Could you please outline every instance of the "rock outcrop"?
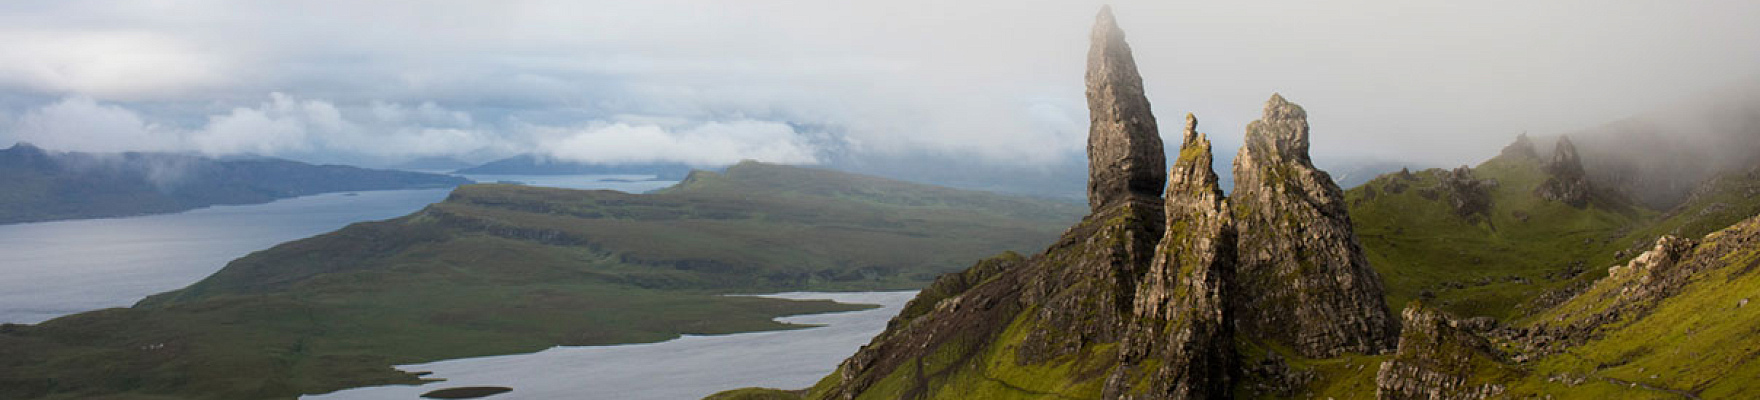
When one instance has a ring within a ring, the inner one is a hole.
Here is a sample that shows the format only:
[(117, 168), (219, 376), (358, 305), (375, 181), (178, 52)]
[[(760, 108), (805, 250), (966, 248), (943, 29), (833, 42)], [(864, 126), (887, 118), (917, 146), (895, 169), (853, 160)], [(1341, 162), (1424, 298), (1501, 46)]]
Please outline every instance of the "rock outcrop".
[(1087, 79), (1093, 126), (1090, 132), (1091, 214), (1038, 256), (1022, 257), (1012, 254), (982, 262), (964, 272), (945, 275), (923, 292), (872, 341), (808, 394), (817, 399), (892, 398), (1057, 398), (1166, 399), (1231, 398), (1242, 380), (1270, 376), (1280, 394), (1295, 391), (1317, 374), (1309, 369), (1292, 367), (1276, 352), (1250, 366), (1236, 353), (1240, 336), (1298, 350), (1300, 357), (1323, 357), (1345, 352), (1378, 353), (1392, 349), (1397, 327), (1383, 304), (1380, 284), (1355, 241), (1339, 188), (1309, 161), (1306, 118), (1301, 108), (1274, 96), (1264, 119), (1249, 126), (1247, 146), (1235, 163), (1237, 197), (1225, 198), (1214, 170), (1211, 143), (1188, 114), (1180, 150), (1169, 171), (1147, 172), (1165, 163), (1153, 119), (1130, 56), (1109, 10), (1103, 10), (1097, 20)]
[(1440, 177), (1440, 188), (1445, 192), (1456, 215), (1463, 218), (1486, 217), (1492, 208), (1492, 201), (1490, 190), (1497, 185), (1497, 181), (1490, 179), (1476, 179), (1471, 169), (1466, 166), (1462, 166), (1444, 173)]
[(1524, 132), (1517, 137), (1515, 141), (1505, 147), (1501, 150), (1500, 157), (1508, 157), (1521, 159), (1538, 160), (1540, 159), (1538, 152), (1529, 136)]
[(1146, 96), (1129, 46), (1110, 9), (1106, 7), (1101, 10), (1093, 29), (1085, 81), (1090, 114), (1090, 134), (1087, 148), (1089, 163), (1088, 199), (1092, 210), (1097, 211), (1130, 195), (1159, 196), (1166, 182), (1165, 158), (1157, 124)]
[(1561, 136), (1554, 150), (1552, 159), (1546, 164), (1546, 171), (1551, 176), (1536, 189), (1536, 194), (1545, 199), (1562, 202), (1578, 208), (1585, 207), (1589, 202), (1592, 190), (1588, 178), (1576, 149), (1567, 136)]
[[(1211, 143), (1196, 130), (1196, 118), (1188, 114), (1180, 152), (1169, 173), (1170, 181), (1165, 197), (1166, 229), (1150, 267), (1138, 284), (1133, 315), (1139, 323), (1132, 326), (1120, 348), (1121, 368), (1116, 369), (1106, 385), (1105, 398), (1226, 398), (1235, 366), (1231, 327), (1226, 306), (1225, 286), (1234, 270), (1234, 222), (1212, 166)], [(1125, 378), (1146, 372), (1147, 378), (1134, 383)], [(1140, 372), (1136, 369), (1159, 365), (1159, 370)]]
[(1238, 333), (1284, 345), (1307, 357), (1329, 357), (1348, 352), (1375, 354), (1394, 348), (1398, 326), (1383, 302), (1382, 282), (1370, 267), (1354, 233), (1341, 190), (1326, 173), (1314, 167), (1308, 154), (1309, 128), (1304, 109), (1274, 94), (1266, 105), (1261, 119), (1248, 124), (1245, 142), (1234, 162), (1234, 189), (1231, 200), (1238, 234), (1238, 257), (1231, 306)]
[(1469, 328), (1471, 324), (1413, 303), (1403, 311), (1403, 328), (1397, 351), (1392, 358), (1380, 365), (1376, 379), (1377, 399), (1427, 399), (1431, 400), (1482, 399), (1498, 395), (1506, 389), (1503, 385), (1483, 381), (1475, 375), (1483, 364), (1501, 362), (1502, 356), (1490, 342)]

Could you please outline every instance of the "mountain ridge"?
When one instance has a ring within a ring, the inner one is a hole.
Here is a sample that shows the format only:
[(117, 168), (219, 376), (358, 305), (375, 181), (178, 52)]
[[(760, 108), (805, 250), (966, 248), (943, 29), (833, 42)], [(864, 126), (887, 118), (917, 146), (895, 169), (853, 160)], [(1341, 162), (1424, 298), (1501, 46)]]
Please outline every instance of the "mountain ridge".
[(179, 212), (213, 205), (252, 204), (321, 193), (401, 189), (445, 188), (472, 182), (468, 179), (438, 174), (368, 169), (337, 165), (314, 165), (274, 158), (218, 159), (171, 153), (128, 153), (108, 154), (71, 152), (53, 153), (22, 142), (0, 152), (0, 182), (6, 182), (0, 196), (0, 224)]

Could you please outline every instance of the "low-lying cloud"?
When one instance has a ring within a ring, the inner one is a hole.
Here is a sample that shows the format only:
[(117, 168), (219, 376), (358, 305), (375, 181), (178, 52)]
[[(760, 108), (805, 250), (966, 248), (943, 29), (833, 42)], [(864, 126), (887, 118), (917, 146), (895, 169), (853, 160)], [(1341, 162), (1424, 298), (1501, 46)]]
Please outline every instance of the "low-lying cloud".
[(99, 152), (154, 151), (187, 152), (216, 156), (246, 155), (299, 157), (322, 155), (387, 160), (428, 156), (495, 157), (531, 153), (562, 160), (614, 164), (665, 162), (707, 166), (726, 165), (747, 159), (790, 164), (819, 164), (821, 149), (788, 123), (747, 119), (701, 122), (665, 117), (618, 116), (614, 121), (598, 120), (565, 126), (518, 123), (507, 126), (479, 126), (470, 114), (428, 102), (410, 105), (378, 101), (345, 109), (327, 101), (303, 99), (274, 92), (264, 102), (207, 116), (200, 126), (181, 128), (150, 122), (139, 113), (121, 105), (101, 103), (89, 98), (69, 98), (29, 111), (8, 126), (0, 139), (30, 143), (55, 150)]
[(633, 125), (626, 123), (599, 123), (579, 128), (531, 127), (545, 138), (538, 147), (542, 153), (558, 159), (613, 164), (652, 162), (665, 162), (698, 165), (727, 165), (746, 159), (795, 164), (819, 164), (818, 150), (807, 143), (790, 125), (776, 122), (741, 120), (726, 122), (711, 122), (682, 127), (665, 127), (658, 125)]
[[(224, 154), (248, 153), (368, 163), (435, 155), (474, 160), (538, 150), (558, 157), (715, 163), (738, 157), (802, 163), (852, 155), (911, 159), (927, 155), (1011, 168), (1065, 164), (1082, 156), (1086, 124), (1082, 80), (1089, 25), (1100, 1), (748, 0), (561, 1), (555, 0), (393, 2), (344, 0), (286, 2), (25, 0), (0, 3), (0, 134), (66, 150), (177, 150)], [(1760, 64), (1759, 2), (1486, 1), (1429, 3), (1358, 0), (1320, 3), (1186, 2), (1112, 0), (1135, 51), (1149, 97), (1172, 138), (1182, 115), (1194, 111), (1221, 150), (1232, 148), (1271, 92), (1279, 92), (1311, 111), (1316, 157), (1372, 157), (1450, 166), (1484, 159), (1523, 130), (1539, 135), (1576, 131), (1642, 112), (1735, 81), (1754, 80)]]

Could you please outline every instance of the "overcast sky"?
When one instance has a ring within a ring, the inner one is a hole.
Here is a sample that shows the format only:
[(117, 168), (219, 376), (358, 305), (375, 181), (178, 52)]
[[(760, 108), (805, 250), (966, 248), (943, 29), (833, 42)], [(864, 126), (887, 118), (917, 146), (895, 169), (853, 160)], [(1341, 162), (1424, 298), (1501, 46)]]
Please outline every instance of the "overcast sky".
[[(389, 162), (419, 156), (455, 155), (474, 161), (532, 151), (565, 158), (614, 162), (669, 161), (716, 165), (746, 158), (793, 163), (824, 163), (828, 154), (933, 154), (1005, 165), (1051, 164), (1082, 156), (1087, 124), (1082, 79), (1090, 25), (1099, 1), (780, 0), (504, 1), (15, 1), (0, 2), (0, 141), (28, 141), (51, 149), (101, 151), (156, 150), (275, 155), (307, 160)], [(1748, 1), (1278, 1), (1156, 1), (1112, 2), (1135, 53), (1165, 135), (1176, 136), (1184, 113), (1193, 112), (1220, 148), (1233, 148), (1270, 93), (1277, 92), (1309, 109), (1316, 156), (1415, 159), (1448, 166), (1487, 158), (1518, 133), (1554, 134), (1598, 125), (1722, 87), (1760, 80), (1760, 2)]]

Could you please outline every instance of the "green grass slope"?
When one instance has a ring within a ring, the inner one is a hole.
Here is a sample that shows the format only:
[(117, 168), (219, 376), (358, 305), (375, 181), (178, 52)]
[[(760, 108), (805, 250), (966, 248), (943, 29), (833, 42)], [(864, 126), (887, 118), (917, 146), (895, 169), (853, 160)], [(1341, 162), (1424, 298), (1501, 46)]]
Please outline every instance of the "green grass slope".
[(1472, 169), (1473, 179), (1496, 181), (1489, 189), (1490, 211), (1464, 217), (1457, 213), (1446, 190), (1438, 189), (1445, 171), (1436, 168), (1412, 174), (1387, 174), (1345, 193), (1357, 235), (1376, 270), (1385, 281), (1391, 309), (1418, 298), (1456, 315), (1510, 318), (1520, 312), (1518, 305), (1543, 293), (1580, 280), (1597, 278), (1596, 271), (1616, 262), (1616, 251), (1632, 247), (1631, 231), (1649, 222), (1655, 213), (1628, 205), (1612, 196), (1601, 195), (1583, 209), (1535, 196), (1534, 191), (1548, 176), (1539, 161), (1529, 158), (1503, 156), (1487, 161)]
[(672, 191), (647, 195), (496, 185), (465, 185), (443, 202), (399, 219), (355, 224), (336, 232), (285, 244), (236, 260), (214, 275), (183, 290), (153, 296), (130, 308), (81, 313), (32, 326), (8, 325), (0, 329), (0, 398), (285, 398), (366, 385), (418, 382), (416, 377), (390, 369), (391, 365), (451, 358), (536, 351), (554, 345), (586, 345), (660, 341), (685, 333), (708, 334), (791, 328), (771, 320), (775, 316), (862, 308), (841, 304), (725, 296), (721, 294), (797, 290), (913, 288), (984, 254), (1043, 246), (1084, 211), (1081, 207), (881, 180), (829, 171), (746, 163), (719, 174), (701, 173)]
[(1580, 323), (1589, 315), (1606, 315), (1589, 326), (1586, 341), (1527, 364), (1535, 373), (1527, 380), (1512, 384), (1512, 394), (1566, 393), (1576, 395), (1627, 398), (1754, 398), (1760, 395), (1760, 343), (1754, 336), (1760, 333), (1760, 315), (1749, 300), (1760, 300), (1760, 216), (1704, 237), (1677, 260), (1640, 270), (1626, 270), (1596, 282), (1587, 290), (1534, 319), (1531, 325), (1537, 329), (1557, 328)]

